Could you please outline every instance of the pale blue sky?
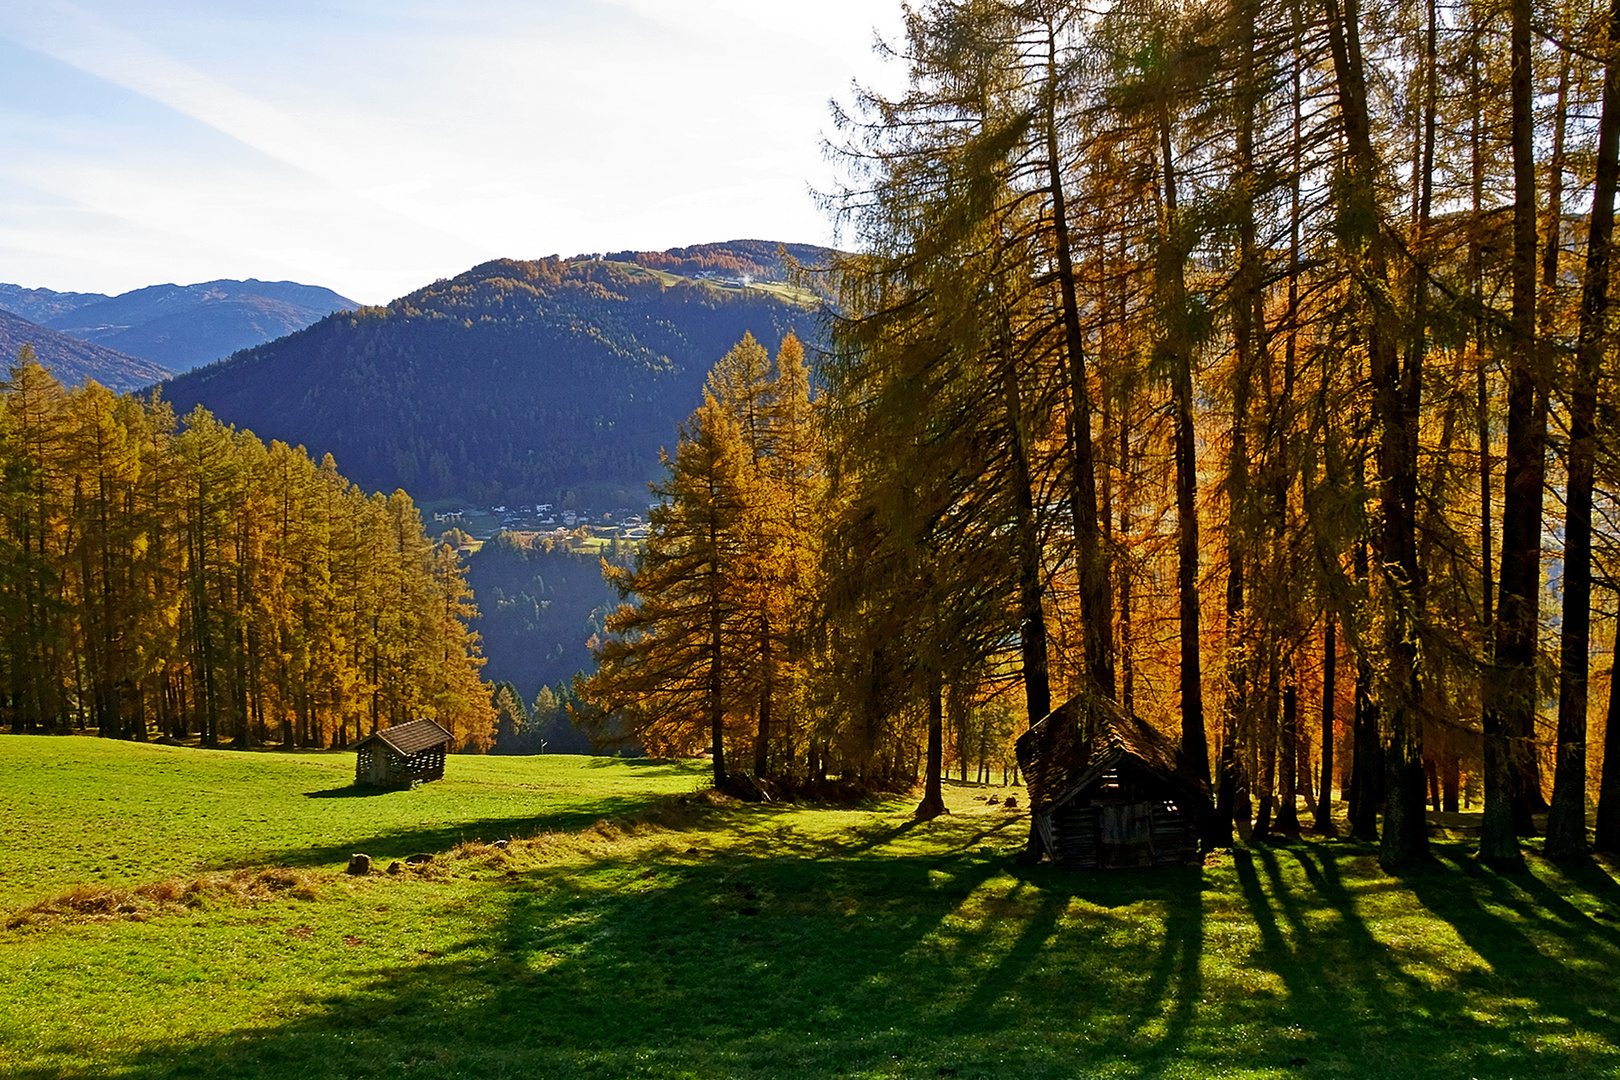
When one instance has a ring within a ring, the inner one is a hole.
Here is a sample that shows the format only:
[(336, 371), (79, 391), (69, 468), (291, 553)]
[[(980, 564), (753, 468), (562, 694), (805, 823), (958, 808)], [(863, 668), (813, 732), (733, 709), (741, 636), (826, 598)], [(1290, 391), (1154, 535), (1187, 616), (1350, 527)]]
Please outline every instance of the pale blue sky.
[(901, 74), (872, 54), (874, 29), (892, 39), (899, 29), (899, 0), (137, 0), (0, 0), (0, 281), (70, 291), (118, 292), (149, 284), (254, 277), (325, 285), (364, 303), (379, 303), (489, 258), (665, 247), (741, 237), (827, 243), (830, 225), (807, 192), (832, 183), (818, 140), (831, 129), (828, 99), (849, 100), (851, 81), (893, 85)]

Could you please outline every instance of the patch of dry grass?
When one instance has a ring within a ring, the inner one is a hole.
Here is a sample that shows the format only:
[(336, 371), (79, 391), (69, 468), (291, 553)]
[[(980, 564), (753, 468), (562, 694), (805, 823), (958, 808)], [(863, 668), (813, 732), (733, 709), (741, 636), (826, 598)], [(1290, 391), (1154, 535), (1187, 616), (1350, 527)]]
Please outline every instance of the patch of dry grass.
[(219, 900), (248, 902), (282, 896), (311, 901), (321, 899), (321, 888), (333, 875), (320, 871), (279, 867), (262, 869), (244, 869), (222, 874), (207, 874), (188, 879), (170, 878), (129, 888), (84, 884), (13, 911), (5, 924), (8, 930), (67, 921), (143, 921), (155, 915), (187, 911)]

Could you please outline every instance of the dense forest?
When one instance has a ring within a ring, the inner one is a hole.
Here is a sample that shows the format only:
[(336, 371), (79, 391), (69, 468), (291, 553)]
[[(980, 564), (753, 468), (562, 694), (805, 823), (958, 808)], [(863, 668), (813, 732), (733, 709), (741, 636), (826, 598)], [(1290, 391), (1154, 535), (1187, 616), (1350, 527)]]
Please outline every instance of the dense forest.
[(1218, 808), (1206, 837), (1334, 828), (1334, 793), (1348, 797), (1348, 825), (1394, 867), (1426, 856), (1426, 812), (1483, 802), (1482, 857), (1511, 865), (1544, 811), (1549, 856), (1582, 851), (1595, 804), (1599, 847), (1620, 848), (1620, 722), (1606, 723), (1591, 656), (1610, 634), (1616, 485), (1609, 266), (1620, 128), (1620, 7), (1364, 3), (1079, 4), (936, 0), (913, 7), (894, 55), (910, 76), (901, 94), (863, 93), (837, 120), (847, 186), (824, 197), (857, 249), (829, 271), (839, 308), (813, 407), (797, 362), (743, 343), (720, 364), (669, 463), (645, 556), (616, 577), (635, 601), (612, 619), (599, 674), (581, 686), (600, 711), (629, 717), (650, 745), (713, 748), (717, 782), (746, 772), (785, 784), (826, 774), (936, 778), (953, 728), (962, 761), (978, 752), (970, 732), (1011, 707), (1026, 726), (1075, 694), (1107, 697), (1178, 737), (1184, 762), (1210, 780)]
[(198, 407), (180, 421), (163, 400), (118, 396), (95, 382), (67, 392), (24, 349), (0, 389), (0, 615), (7, 632), (0, 654), (0, 721), (19, 734), (94, 729), (108, 737), (190, 739), (248, 747), (271, 739), (285, 746), (342, 746), (380, 727), (428, 715), (450, 730), (460, 746), (487, 750), (496, 731), (476, 637), (465, 625), (474, 614), (457, 553), (426, 538), (417, 508), (403, 491), (368, 496), (338, 473), (329, 455), (318, 465), (303, 451), (226, 426)]
[[(789, 330), (807, 335), (816, 325), (815, 297), (785, 288), (698, 280), (634, 262), (581, 258), (493, 262), (423, 288), (389, 305), (336, 314), (307, 329), (174, 379), (163, 390), (181, 412), (199, 403), (231, 423), (336, 457), (346, 474), (366, 488), (410, 490), (417, 498), (519, 503), (558, 499), (575, 490), (584, 503), (638, 504), (657, 471), (658, 452), (699, 398), (707, 367), (747, 329), (776, 341)], [(692, 273), (784, 272), (760, 251), (709, 245), (669, 255), (663, 262)]]
[[(547, 688), (555, 699), (564, 695), (576, 674), (593, 666), (588, 644), (603, 632), (605, 618), (618, 604), (617, 595), (602, 575), (602, 556), (571, 550), (568, 544), (529, 534), (500, 532), (466, 558), (466, 582), (477, 599), (478, 617), (471, 625), (479, 634), (487, 663), (482, 675), (492, 684), (509, 683), (520, 701), (530, 703)], [(497, 741), (497, 751), (512, 750), (512, 741), (504, 736)], [(629, 561), (630, 543), (619, 557), (607, 556), (615, 564)], [(577, 749), (589, 749), (581, 737), (571, 744)]]

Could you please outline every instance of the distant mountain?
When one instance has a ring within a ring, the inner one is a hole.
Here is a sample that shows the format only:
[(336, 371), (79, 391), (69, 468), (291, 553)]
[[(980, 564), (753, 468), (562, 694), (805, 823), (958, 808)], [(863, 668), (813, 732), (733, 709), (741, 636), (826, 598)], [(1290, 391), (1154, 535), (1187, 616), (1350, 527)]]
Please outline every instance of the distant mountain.
[(77, 308), (111, 299), (107, 294), (91, 293), (58, 292), (41, 288), (27, 288), (12, 284), (0, 284), (0, 311), (5, 311), (42, 325)]
[(115, 296), (34, 289), (0, 284), (0, 308), (77, 338), (156, 363), (172, 371), (184, 371), (301, 329), (333, 312), (359, 306), (329, 289), (289, 282), (248, 281), (221, 280), (186, 286), (169, 284), (147, 287)]
[(303, 328), (336, 311), (354, 309), (360, 305), (328, 289), (291, 282), (248, 281), (219, 280), (187, 286), (165, 285), (152, 286), (76, 307), (45, 321), (45, 325), (85, 340), (160, 363), (174, 371), (186, 371)]
[[(331, 315), (309, 328), (172, 379), (163, 392), (181, 413), (200, 403), (222, 419), (269, 438), (304, 444), (316, 455), (332, 451), (345, 474), (369, 490), (403, 488), (420, 499), (531, 502), (575, 492), (581, 499), (637, 506), (660, 469), (658, 450), (675, 445), (676, 427), (700, 402), (703, 381), (713, 364), (748, 331), (773, 351), (788, 330), (813, 343), (818, 325), (819, 300), (786, 284), (775, 243), (742, 241), (656, 253), (485, 263), (451, 280), (441, 280), (387, 306)], [(788, 253), (808, 263), (821, 260), (823, 250), (799, 246)]]
[(80, 340), (24, 319), (7, 311), (0, 310), (0, 355), (7, 366), (16, 358), (22, 345), (31, 343), (41, 364), (51, 370), (59, 381), (68, 386), (78, 386), (90, 379), (118, 392), (137, 390), (169, 376), (173, 373), (158, 364)]

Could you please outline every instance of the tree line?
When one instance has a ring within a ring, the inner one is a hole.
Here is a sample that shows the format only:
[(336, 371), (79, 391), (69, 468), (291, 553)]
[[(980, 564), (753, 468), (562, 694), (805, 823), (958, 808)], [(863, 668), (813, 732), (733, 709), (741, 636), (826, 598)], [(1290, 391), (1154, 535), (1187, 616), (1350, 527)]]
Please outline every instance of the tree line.
[[(1427, 811), (1483, 797), (1482, 856), (1511, 864), (1545, 811), (1549, 856), (1583, 851), (1594, 804), (1599, 848), (1620, 849), (1620, 752), (1587, 754), (1602, 708), (1590, 692), (1595, 610), (1609, 610), (1616, 480), (1609, 267), (1620, 126), (1620, 5), (1282, 0), (1129, 1), (1097, 9), (1061, 0), (933, 0), (911, 7), (892, 56), (910, 75), (901, 93), (862, 92), (837, 118), (846, 185), (824, 197), (855, 250), (831, 269), (837, 309), (803, 443), (822, 443), (821, 467), (800, 469), (772, 444), (799, 392), (733, 350), (681, 435), (643, 564), (620, 579), (641, 602), (621, 612), (587, 696), (620, 710), (678, 688), (680, 708), (646, 719), (690, 741), (705, 726), (720, 778), (727, 746), (752, 749), (757, 774), (913, 770), (938, 776), (942, 731), (1015, 694), (1027, 724), (1076, 693), (1105, 695), (1178, 735), (1188, 765), (1210, 779), (1218, 808), (1209, 833), (1299, 831), (1302, 798), (1318, 830), (1332, 829), (1335, 791), (1348, 798), (1348, 825), (1394, 867), (1427, 854)], [(785, 524), (797, 505), (813, 506), (802, 534)]]
[[(599, 668), (576, 681), (575, 715), (599, 741), (632, 741), (653, 755), (710, 753), (715, 786), (747, 794), (812, 790), (832, 778), (855, 780), (866, 790), (909, 786), (925, 775), (933, 779), (932, 804), (938, 810), (948, 714), (953, 760), (964, 778), (1006, 780), (1014, 768), (1010, 740), (1018, 725), (1004, 697), (976, 693), (963, 674), (931, 711), (918, 688), (929, 684), (906, 629), (929, 600), (930, 571), (908, 564), (888, 533), (890, 507), (856, 497), (834, 484), (836, 449), (828, 443), (827, 398), (813, 399), (803, 346), (790, 334), (774, 358), (747, 334), (710, 372), (703, 403), (681, 427), (675, 453), (667, 455), (646, 542), (629, 566), (603, 562), (603, 572), (625, 598), (592, 646)], [(973, 673), (982, 681), (993, 663)]]
[(340, 475), (330, 454), (318, 465), (304, 451), (224, 425), (199, 406), (181, 421), (160, 397), (119, 396), (94, 382), (66, 391), (24, 347), (0, 389), (0, 617), (7, 631), (0, 649), (0, 720), (19, 734), (94, 729), (106, 737), (189, 739), (247, 747), (272, 739), (286, 746), (341, 747), (381, 727), (428, 715), (450, 730), (461, 747), (488, 749), (496, 721), (476, 637), (465, 624), (475, 614), (456, 553), (427, 539), (417, 510), (406, 493), (367, 495)]

